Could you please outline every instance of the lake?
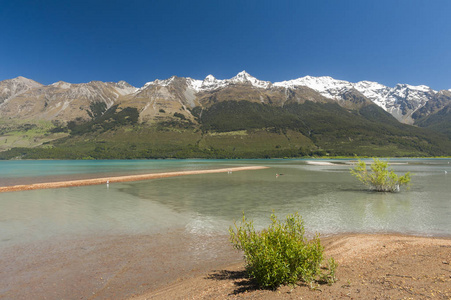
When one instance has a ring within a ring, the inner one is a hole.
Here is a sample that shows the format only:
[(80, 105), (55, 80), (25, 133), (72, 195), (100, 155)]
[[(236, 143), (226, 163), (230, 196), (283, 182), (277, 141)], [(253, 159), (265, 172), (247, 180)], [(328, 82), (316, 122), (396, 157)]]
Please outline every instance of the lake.
[[(93, 186), (14, 192), (0, 194), (0, 249), (3, 257), (17, 257), (18, 253), (25, 262), (19, 270), (11, 261), (10, 268), (18, 274), (15, 282), (31, 284), (24, 280), (36, 258), (49, 253), (49, 247), (56, 253), (78, 253), (74, 249), (91, 247), (97, 249), (113, 240), (117, 243), (126, 239), (125, 246), (138, 242), (132, 238), (150, 239), (149, 244), (167, 243), (153, 250), (159, 252), (170, 247), (179, 251), (167, 259), (183, 259), (193, 262), (182, 268), (196, 268), (200, 265), (213, 266), (231, 251), (225, 251), (223, 241), (229, 227), (245, 213), (246, 217), (254, 220), (257, 229), (266, 226), (273, 211), (281, 218), (290, 213), (298, 212), (304, 218), (307, 234), (330, 235), (344, 233), (396, 233), (429, 236), (451, 236), (451, 165), (448, 159), (391, 159), (391, 167), (398, 173), (412, 172), (412, 188), (396, 193), (377, 193), (369, 191), (349, 173), (349, 160), (281, 160), (128, 160), (106, 161), (0, 161), (0, 186), (62, 180), (172, 171), (195, 170), (260, 165), (270, 167), (267, 169), (226, 173), (193, 175), (142, 181)], [(0, 292), (16, 294), (10, 288), (0, 284)], [(223, 263), (237, 261), (237, 256), (231, 255)], [(174, 265), (175, 275), (181, 271)], [(161, 280), (167, 280), (155, 271)], [(108, 298), (109, 293), (98, 298)], [(65, 296), (64, 291), (56, 296)]]

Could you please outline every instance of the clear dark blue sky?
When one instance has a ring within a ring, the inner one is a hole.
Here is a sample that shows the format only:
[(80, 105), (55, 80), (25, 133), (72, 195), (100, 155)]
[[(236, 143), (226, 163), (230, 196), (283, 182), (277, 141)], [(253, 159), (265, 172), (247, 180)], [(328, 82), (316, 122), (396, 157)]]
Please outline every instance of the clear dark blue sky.
[(263, 0), (203, 0), (199, 1), (175, 0), (109, 0), (45, 1), (5, 0), (0, 2), (0, 80), (23, 76), (47, 85), (60, 80), (76, 83), (94, 80), (109, 81), (124, 80), (139, 88), (146, 82), (176, 75), (202, 79), (209, 73), (220, 79), (230, 78), (243, 69), (261, 80), (278, 81), (293, 79), (307, 75), (318, 76), (326, 75), (349, 81), (371, 80), (390, 86), (400, 83), (416, 85), (424, 84), (436, 89), (451, 89), (451, 1), (447, 0), (322, 0), (267, 1)]

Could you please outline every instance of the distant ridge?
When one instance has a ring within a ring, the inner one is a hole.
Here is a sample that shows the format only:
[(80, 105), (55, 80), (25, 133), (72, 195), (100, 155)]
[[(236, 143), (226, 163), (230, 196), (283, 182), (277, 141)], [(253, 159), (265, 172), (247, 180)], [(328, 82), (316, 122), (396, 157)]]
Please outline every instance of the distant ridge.
[[(352, 92), (360, 94), (388, 112), (401, 122), (409, 124), (413, 124), (418, 116), (416, 112), (426, 106), (428, 102), (433, 102), (440, 94), (449, 99), (450, 90), (436, 91), (424, 85), (414, 86), (406, 84), (399, 84), (394, 87), (388, 87), (376, 82), (364, 81), (353, 83), (326, 76), (318, 77), (306, 76), (291, 80), (272, 83), (268, 81), (262, 81), (254, 77), (245, 71), (242, 71), (230, 79), (220, 80), (211, 75), (202, 80), (188, 78), (181, 78), (174, 76), (168, 79), (148, 82), (141, 88), (136, 88), (123, 81), (116, 83), (95, 81), (79, 84), (73, 84), (60, 81), (46, 86), (29, 79), (22, 77), (6, 80), (0, 82), (0, 115), (4, 116), (25, 117), (34, 117), (29, 105), (18, 104), (20, 108), (13, 109), (14, 103), (8, 106), (8, 102), (17, 98), (16, 102), (23, 102), (27, 100), (45, 98), (52, 99), (57, 98), (61, 100), (54, 105), (64, 110), (68, 108), (76, 98), (87, 99), (89, 103), (84, 103), (84, 106), (89, 106), (91, 102), (104, 102), (109, 107), (121, 97), (131, 98), (149, 88), (174, 86), (176, 82), (183, 81), (185, 91), (179, 91), (185, 94), (185, 101), (193, 103), (197, 94), (210, 92), (236, 85), (248, 85), (260, 90), (273, 90), (279, 88), (290, 90), (302, 87), (307, 87), (317, 92), (323, 97), (337, 101), (342, 101), (346, 100), (345, 94)], [(36, 115), (37, 118), (49, 119), (53, 118), (67, 120), (71, 119), (70, 115), (74, 117), (87, 117), (83, 114), (72, 112), (66, 116), (54, 110), (51, 114)], [(450, 101), (443, 101), (443, 96), (438, 108), (442, 108), (448, 105)], [(422, 118), (429, 114), (423, 110)], [(437, 106), (436, 102), (428, 106)], [(86, 109), (81, 102), (80, 107)], [(160, 98), (165, 98), (163, 92)], [(67, 90), (66, 94), (61, 90)]]
[(60, 158), (71, 159), (150, 158), (185, 157), (229, 158), (295, 157), (317, 155), (438, 156), (451, 154), (451, 94), (449, 90), (435, 91), (426, 86), (399, 84), (392, 88), (374, 82), (364, 81), (352, 83), (327, 77), (315, 77), (307, 76), (292, 80), (272, 83), (260, 80), (243, 71), (231, 78), (220, 80), (211, 75), (202, 80), (173, 76), (164, 80), (154, 80), (137, 89), (124, 81), (116, 82), (93, 81), (77, 84), (60, 81), (46, 86), (22, 77), (0, 82), (0, 154), (0, 158)]

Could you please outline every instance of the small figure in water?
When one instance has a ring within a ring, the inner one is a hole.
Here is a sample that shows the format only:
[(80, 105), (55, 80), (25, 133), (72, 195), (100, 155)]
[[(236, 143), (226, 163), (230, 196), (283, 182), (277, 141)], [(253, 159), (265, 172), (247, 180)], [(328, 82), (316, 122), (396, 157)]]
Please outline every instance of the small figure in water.
[(109, 188), (109, 180), (107, 180), (107, 188)]

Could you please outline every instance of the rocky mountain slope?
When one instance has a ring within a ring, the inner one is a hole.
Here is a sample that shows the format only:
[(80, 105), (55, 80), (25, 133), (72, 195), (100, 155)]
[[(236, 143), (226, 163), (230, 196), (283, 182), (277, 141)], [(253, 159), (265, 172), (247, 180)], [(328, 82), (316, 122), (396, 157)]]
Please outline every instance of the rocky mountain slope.
[(313, 101), (318, 102), (336, 101), (343, 107), (351, 108), (355, 105), (361, 105), (372, 102), (391, 114), (402, 123), (413, 124), (418, 120), (435, 113), (449, 104), (451, 100), (451, 93), (447, 91), (435, 91), (425, 85), (413, 86), (406, 84), (399, 84), (392, 88), (374, 82), (364, 81), (353, 83), (328, 77), (315, 77), (307, 76), (288, 81), (277, 82), (262, 81), (243, 71), (230, 79), (220, 80), (211, 75), (202, 80), (174, 76), (168, 79), (149, 82), (140, 88), (135, 88), (123, 81), (116, 83), (95, 81), (81, 84), (72, 84), (60, 81), (50, 85), (44, 86), (34, 81), (21, 77), (0, 82), (0, 116), (4, 118), (35, 119), (68, 121), (78, 118), (89, 119), (95, 114), (102, 113), (114, 104), (124, 107), (134, 107), (138, 109), (141, 121), (150, 121), (163, 119), (177, 112), (184, 114), (187, 118), (193, 119), (188, 110), (198, 106), (207, 107), (214, 102), (232, 100), (243, 100), (281, 106), (291, 102)]
[(0, 81), (0, 105), (5, 104), (11, 99), (34, 88), (39, 88), (43, 86), (43, 85), (39, 83), (29, 79), (19, 76), (19, 77), (12, 79)]
[[(146, 158), (169, 157), (271, 157), (313, 155), (349, 155), (410, 156), (449, 155), (451, 147), (451, 91), (435, 91), (425, 86), (398, 85), (392, 88), (368, 81), (352, 83), (327, 77), (304, 77), (289, 81), (273, 83), (259, 80), (244, 71), (230, 79), (220, 80), (210, 75), (203, 80), (173, 76), (168, 79), (149, 82), (139, 89), (123, 81), (117, 83), (94, 81), (88, 83), (74, 84), (60, 81), (46, 86), (22, 77), (0, 82), (0, 151), (11, 149), (5, 157), (52, 158)], [(425, 130), (408, 124), (413, 124), (434, 130)], [(31, 151), (22, 147), (38, 147)]]
[[(0, 94), (9, 95), (0, 105), (0, 116), (4, 118), (69, 121), (78, 118), (90, 119), (100, 109), (102, 113), (116, 102), (121, 97), (135, 92), (137, 89), (122, 81), (117, 83), (94, 81), (87, 83), (77, 84), (73, 84), (61, 81), (45, 86), (24, 78), (19, 77), (8, 81), (2, 81), (0, 84), (4, 84), (4, 88), (0, 90)], [(101, 103), (100, 107), (96, 107), (95, 103)]]
[(406, 84), (399, 84), (392, 88), (380, 84), (375, 82), (365, 81), (361, 81), (357, 83), (352, 83), (340, 80), (336, 80), (330, 77), (315, 77), (307, 76), (298, 79), (276, 83), (274, 85), (290, 88), (298, 86), (307, 86), (315, 90), (325, 97), (337, 100), (342, 100), (344, 94), (352, 90), (356, 90), (368, 99), (390, 113), (401, 122), (411, 124), (415, 121), (412, 116), (416, 111), (422, 107), (438, 93), (425, 85), (417, 86), (413, 86)]

